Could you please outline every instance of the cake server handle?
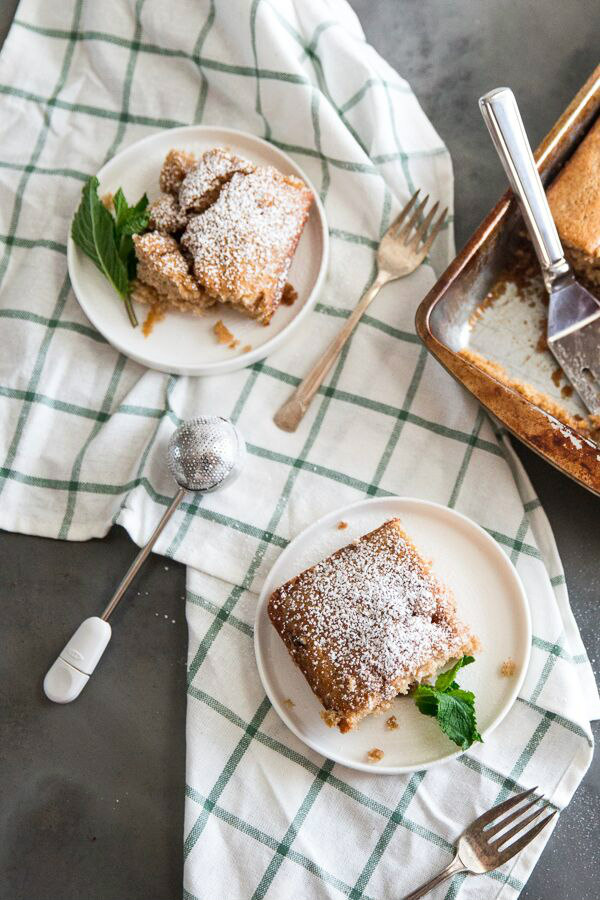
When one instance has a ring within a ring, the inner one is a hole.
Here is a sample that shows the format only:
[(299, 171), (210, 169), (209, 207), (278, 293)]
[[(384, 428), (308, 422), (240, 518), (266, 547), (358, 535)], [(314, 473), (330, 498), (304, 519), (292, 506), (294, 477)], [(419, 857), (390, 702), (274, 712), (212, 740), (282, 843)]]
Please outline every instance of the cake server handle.
[(514, 94), (509, 88), (499, 87), (480, 97), (479, 107), (513, 191), (517, 198), (540, 264), (546, 288), (550, 292), (556, 280), (569, 274), (570, 268), (565, 258), (563, 250), (525, 130)]

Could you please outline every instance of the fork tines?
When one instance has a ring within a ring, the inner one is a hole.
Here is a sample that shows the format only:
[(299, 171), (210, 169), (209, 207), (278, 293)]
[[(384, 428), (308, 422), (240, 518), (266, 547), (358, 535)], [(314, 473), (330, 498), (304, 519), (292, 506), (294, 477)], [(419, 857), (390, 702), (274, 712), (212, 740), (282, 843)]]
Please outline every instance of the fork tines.
[[(498, 852), (500, 864), (508, 860), (530, 843), (557, 813), (556, 808), (547, 815), (532, 828), (525, 830), (528, 825), (549, 809), (550, 805), (544, 798), (535, 794), (537, 786), (515, 796), (504, 802), (499, 804), (478, 818), (473, 824), (483, 828), (483, 835), (487, 841), (490, 848)], [(537, 803), (542, 804), (525, 818), (521, 818), (524, 813), (535, 807)], [(511, 829), (505, 830), (511, 823), (515, 823)], [(513, 809), (512, 815), (503, 815)], [(527, 798), (531, 798), (528, 803), (522, 804)]]
[[(388, 229), (389, 234), (414, 250), (427, 252), (444, 224), (449, 209), (445, 208), (434, 223), (433, 220), (439, 206), (439, 202), (435, 203), (417, 227), (416, 227), (424, 213), (429, 200), (429, 193), (415, 208), (420, 192), (418, 188)], [(410, 213), (410, 218), (406, 221)]]

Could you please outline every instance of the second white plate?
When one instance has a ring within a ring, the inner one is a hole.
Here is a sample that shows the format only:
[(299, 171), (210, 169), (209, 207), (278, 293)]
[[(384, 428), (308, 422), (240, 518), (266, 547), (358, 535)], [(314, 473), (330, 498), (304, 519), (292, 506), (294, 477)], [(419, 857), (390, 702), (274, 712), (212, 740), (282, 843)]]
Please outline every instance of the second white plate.
[[(259, 673), (268, 697), (284, 722), (304, 743), (325, 756), (349, 767), (374, 773), (396, 774), (421, 770), (458, 756), (461, 751), (442, 733), (434, 719), (421, 715), (410, 697), (396, 698), (389, 713), (364, 719), (355, 731), (343, 735), (325, 725), (320, 716), (321, 706), (269, 620), (267, 606), (270, 593), (289, 578), (392, 517), (398, 517), (422, 554), (433, 561), (433, 570), (453, 591), (457, 600), (458, 613), (480, 639), (482, 647), (474, 663), (460, 672), (460, 686), (475, 692), (478, 727), (485, 741), (511, 708), (527, 670), (531, 643), (531, 622), (526, 594), (515, 568), (499, 546), (483, 529), (461, 514), (435, 503), (413, 499), (395, 497), (366, 500), (326, 515), (295, 538), (282, 553), (267, 578), (259, 599), (255, 625), (255, 649)], [(381, 763), (369, 764), (365, 754), (375, 746), (385, 752)], [(500, 676), (501, 665), (510, 657), (515, 663), (515, 674), (509, 678)], [(392, 732), (385, 728), (385, 719), (393, 713), (401, 726)], [(349, 524), (343, 531), (336, 528), (341, 519)]]
[[(160, 132), (132, 145), (110, 160), (98, 173), (100, 194), (114, 192), (121, 186), (129, 203), (136, 202), (145, 191), (151, 201), (159, 195), (158, 179), (164, 157), (171, 148), (179, 148), (199, 154), (215, 146), (226, 146), (255, 163), (274, 166), (285, 173), (299, 176), (312, 188), (315, 199), (292, 263), (289, 279), (299, 296), (293, 305), (279, 307), (268, 328), (221, 304), (200, 317), (174, 311), (157, 323), (149, 336), (144, 336), (141, 326), (149, 307), (134, 303), (140, 325), (136, 329), (131, 326), (122, 302), (96, 267), (76, 246), (69, 234), (67, 246), (68, 268), (74, 291), (86, 315), (102, 335), (122, 353), (151, 368), (176, 374), (213, 375), (232, 372), (264, 358), (286, 340), (315, 303), (326, 272), (328, 260), (328, 231), (324, 211), (318, 195), (300, 168), (284, 153), (260, 138), (232, 129), (208, 126), (188, 126)], [(236, 351), (218, 343), (212, 329), (220, 318), (240, 343)]]

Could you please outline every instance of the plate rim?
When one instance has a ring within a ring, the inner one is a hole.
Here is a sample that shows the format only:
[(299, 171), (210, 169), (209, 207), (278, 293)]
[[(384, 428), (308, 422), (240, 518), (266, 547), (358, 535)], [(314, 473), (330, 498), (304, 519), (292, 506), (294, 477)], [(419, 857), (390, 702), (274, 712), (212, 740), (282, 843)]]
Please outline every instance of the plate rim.
[(292, 550), (296, 542), (312, 530), (316, 531), (330, 518), (344, 517), (350, 510), (376, 503), (403, 501), (440, 511), (452, 518), (456, 517), (475, 530), (494, 551), (504, 567), (514, 580), (525, 621), (526, 635), (526, 653), (521, 673), (514, 682), (509, 697), (489, 726), (482, 732), (482, 737), (489, 736), (500, 724), (513, 707), (526, 676), (531, 659), (532, 621), (527, 593), (516, 567), (491, 535), (481, 526), (467, 515), (438, 502), (404, 495), (394, 495), (389, 497), (365, 498), (326, 513), (307, 526), (293, 538), (278, 557), (265, 578), (258, 598), (254, 622), (253, 644), (258, 672), (262, 685), (273, 708), (285, 725), (305, 745), (320, 755), (350, 769), (381, 775), (397, 775), (425, 771), (452, 761), (467, 752), (460, 749), (441, 758), (424, 764), (401, 766), (377, 766), (364, 762), (349, 761), (338, 754), (325, 754), (317, 743), (306, 738), (295, 725), (272, 692), (266, 673), (259, 638), (261, 621), (264, 617), (268, 623), (266, 589), (271, 573), (285, 554)]
[(237, 371), (264, 359), (284, 343), (314, 307), (321, 292), (328, 271), (330, 246), (329, 229), (324, 207), (318, 192), (302, 168), (284, 151), (262, 138), (243, 130), (218, 125), (194, 124), (156, 131), (125, 147), (107, 161), (95, 174), (100, 182), (107, 168), (133, 148), (139, 148), (161, 136), (169, 134), (221, 132), (232, 137), (240, 137), (266, 147), (284, 160), (306, 183), (312, 192), (317, 213), (322, 250), (318, 274), (313, 287), (304, 304), (285, 327), (259, 347), (231, 359), (210, 363), (169, 367), (154, 362), (150, 363), (143, 355), (132, 352), (119, 341), (107, 336), (101, 326), (102, 317), (94, 315), (94, 307), (80, 298), (85, 296), (85, 287), (75, 272), (75, 260), (81, 252), (73, 241), (70, 223), (67, 238), (67, 269), (74, 295), (85, 316), (110, 345), (128, 358), (149, 369), (166, 373), (199, 377), (222, 375)]

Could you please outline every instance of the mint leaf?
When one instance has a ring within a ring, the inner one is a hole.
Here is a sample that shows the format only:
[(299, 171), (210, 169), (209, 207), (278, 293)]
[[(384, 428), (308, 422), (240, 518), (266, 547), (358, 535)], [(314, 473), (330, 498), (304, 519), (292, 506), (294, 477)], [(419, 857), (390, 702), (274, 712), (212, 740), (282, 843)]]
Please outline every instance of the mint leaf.
[(474, 657), (465, 656), (448, 671), (438, 676), (434, 685), (422, 684), (415, 689), (413, 695), (417, 707), (422, 714), (435, 717), (442, 731), (463, 750), (467, 750), (473, 742), (482, 740), (477, 728), (473, 693), (460, 688), (454, 678), (459, 669), (473, 662)]
[(477, 730), (474, 706), (474, 699), (472, 694), (469, 701), (461, 694), (468, 693), (457, 690), (450, 693), (438, 693), (438, 701), (437, 720), (443, 732), (456, 744), (463, 750), (467, 750), (473, 742), (482, 740)]
[(457, 673), (461, 668), (474, 662), (474, 657), (470, 656), (464, 656), (459, 660), (458, 660), (452, 668), (446, 672), (440, 674), (437, 678), (434, 686), (436, 690), (445, 691), (449, 689), (454, 682)]
[(147, 210), (148, 204), (148, 199), (145, 193), (134, 206), (129, 206), (125, 198), (123, 191), (119, 187), (113, 199), (113, 203), (115, 211), (115, 225), (118, 237), (135, 234), (139, 233), (147, 228), (149, 220), (149, 214)]
[(148, 227), (149, 219), (147, 194), (143, 195), (135, 206), (129, 207), (121, 187), (119, 188), (113, 198), (113, 204), (115, 211), (115, 228), (119, 254), (126, 268), (130, 280), (136, 277), (137, 261), (132, 235), (142, 232)]
[(81, 203), (75, 215), (72, 226), (72, 237), (75, 242), (102, 272), (122, 298), (128, 297), (129, 281), (126, 268), (118, 252), (115, 236), (115, 226), (112, 216), (98, 197), (98, 181), (96, 177), (91, 177), (83, 188)]
[(130, 296), (130, 282), (136, 275), (136, 258), (132, 235), (143, 231), (148, 227), (149, 215), (147, 210), (148, 199), (145, 193), (135, 206), (129, 207), (121, 187), (113, 197), (114, 219), (98, 196), (98, 180), (95, 176), (90, 178), (83, 188), (81, 202), (73, 220), (71, 232), (74, 241), (101, 271), (124, 301), (132, 325), (138, 325)]
[(436, 692), (432, 686), (423, 684), (418, 686), (413, 693), (413, 697), (420, 712), (426, 715), (437, 717), (438, 707), (438, 700)]

